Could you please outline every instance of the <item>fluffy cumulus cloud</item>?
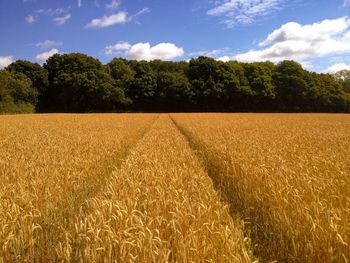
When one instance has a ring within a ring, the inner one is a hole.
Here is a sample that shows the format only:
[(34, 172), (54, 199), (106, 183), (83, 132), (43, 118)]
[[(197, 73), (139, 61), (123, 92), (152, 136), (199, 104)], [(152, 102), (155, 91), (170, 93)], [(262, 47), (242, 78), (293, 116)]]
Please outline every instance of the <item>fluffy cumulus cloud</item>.
[(55, 54), (60, 53), (59, 50), (54, 48), (49, 51), (41, 53), (36, 56), (36, 59), (41, 62), (44, 62), (49, 58)]
[(238, 54), (231, 59), (248, 62), (257, 61), (268, 61), (276, 62), (287, 59), (291, 59), (301, 61), (314, 58), (337, 54), (342, 54), (350, 52), (350, 36), (349, 32), (350, 24), (350, 19), (343, 17), (342, 18), (330, 20), (325, 20), (317, 23), (305, 25), (300, 25), (299, 23), (291, 22), (283, 25), (278, 29), (269, 34), (267, 38), (258, 45), (262, 48), (258, 50), (251, 50), (245, 53)]
[(183, 55), (184, 51), (182, 47), (178, 47), (172, 43), (160, 43), (154, 46), (151, 46), (150, 43), (139, 43), (132, 45), (126, 42), (120, 42), (114, 45), (107, 46), (105, 50), (105, 54), (110, 54), (121, 55), (127, 57), (131, 59), (140, 60), (146, 60), (148, 61), (156, 59), (166, 60), (170, 60)]
[(105, 54), (108, 55), (113, 55), (111, 54), (118, 55), (123, 55), (123, 52), (128, 51), (131, 47), (131, 45), (127, 42), (118, 42), (118, 43), (114, 45), (110, 45), (105, 48)]
[(128, 20), (127, 13), (121, 11), (117, 13), (110, 16), (103, 16), (102, 18), (90, 20), (92, 21), (85, 26), (88, 28), (99, 28), (108, 27), (117, 24), (125, 24)]
[(14, 62), (14, 58), (11, 56), (0, 56), (0, 69), (2, 69), (9, 65), (13, 62)]
[(36, 46), (43, 50), (51, 49), (52, 48), (59, 46), (60, 46), (64, 43), (60, 42), (51, 40), (45, 40), (45, 41), (37, 43)]
[(335, 64), (331, 66), (327, 69), (327, 72), (331, 73), (335, 73), (342, 70), (350, 70), (350, 65), (343, 63), (338, 63), (336, 64)]
[(317, 42), (326, 41), (342, 33), (349, 28), (350, 20), (346, 17), (342, 17), (342, 18), (330, 20), (327, 19), (320, 22), (308, 25), (301, 25), (295, 22), (290, 22), (282, 26), (268, 35), (267, 39), (260, 43), (259, 45), (262, 46), (272, 45), (277, 43), (289, 41), (304, 41)]
[(223, 21), (229, 28), (237, 24), (249, 24), (254, 22), (257, 18), (266, 16), (270, 14), (276, 10), (281, 8), (281, 4), (282, 0), (220, 0), (215, 2), (215, 7), (207, 11), (207, 14), (213, 16), (223, 17)]
[(139, 43), (132, 46), (131, 47), (128, 51), (128, 55), (131, 59), (142, 60), (152, 60), (156, 59), (169, 60), (183, 55), (185, 53), (184, 52), (183, 48), (179, 47), (172, 43), (160, 43), (152, 47), (149, 43)]

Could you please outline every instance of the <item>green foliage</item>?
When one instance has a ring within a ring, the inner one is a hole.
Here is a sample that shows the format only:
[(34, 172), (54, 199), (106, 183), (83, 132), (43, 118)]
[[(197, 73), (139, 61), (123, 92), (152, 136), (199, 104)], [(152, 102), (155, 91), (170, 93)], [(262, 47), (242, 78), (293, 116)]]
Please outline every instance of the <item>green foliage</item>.
[(223, 62), (207, 57), (199, 57), (186, 62), (173, 62), (157, 60), (151, 61), (131, 61), (120, 58), (114, 58), (106, 65), (102, 65), (100, 61), (83, 54), (74, 53), (62, 55), (57, 54), (48, 59), (42, 68), (39, 64), (26, 61), (17, 61), (8, 66), (5, 71), (0, 71), (0, 112), (31, 112), (36, 105), (36, 111), (47, 112), (110, 112), (130, 110), (135, 111), (230, 111), (323, 112), (350, 112), (350, 71), (341, 71), (333, 75), (315, 73), (304, 70), (299, 63), (292, 61), (283, 61), (276, 65), (270, 62), (242, 63), (235, 61)]
[(185, 75), (184, 75), (179, 72), (172, 72), (162, 71), (158, 73), (157, 82), (157, 97), (156, 104), (160, 111), (164, 110), (171, 111), (176, 111), (180, 107), (185, 109), (190, 107), (192, 103), (192, 99), (194, 95), (191, 89), (191, 85)]
[(292, 61), (283, 61), (278, 64), (276, 70), (275, 78), (275, 82), (277, 90), (277, 98), (279, 103), (279, 107), (284, 110), (289, 111), (302, 111), (302, 107), (305, 102), (304, 99), (305, 92), (307, 91), (307, 84), (304, 78), (305, 72), (300, 64), (296, 62)]
[(121, 88), (125, 91), (126, 91), (133, 81), (134, 79), (134, 72), (127, 60), (119, 58), (115, 58), (110, 62), (107, 65), (110, 74), (115, 81), (117, 86)]
[(143, 110), (148, 110), (152, 108), (153, 101), (156, 95), (157, 79), (156, 74), (153, 70), (148, 62), (144, 61), (136, 62), (138, 61), (130, 61), (130, 65), (134, 73), (134, 77), (127, 91), (127, 95), (131, 100), (136, 108)]
[(45, 91), (49, 85), (48, 76), (48, 75), (47, 71), (38, 64), (37, 63), (33, 63), (29, 61), (19, 60), (17, 60), (17, 61), (9, 65), (6, 69), (9, 71), (17, 73), (22, 73), (28, 77), (32, 82), (33, 87), (39, 92), (41, 93), (45, 92)]
[(8, 97), (1, 101), (0, 102), (0, 114), (7, 113), (5, 114), (18, 113), (34, 113), (35, 111), (35, 107), (33, 104), (29, 103), (22, 103), (24, 102), (15, 103), (11, 97)]
[(276, 91), (273, 82), (273, 67), (265, 63), (253, 63), (244, 65), (245, 69), (245, 74), (249, 81), (249, 86), (251, 87), (254, 96), (259, 96), (264, 98), (275, 99), (276, 95)]
[(194, 98), (198, 109), (201, 108), (205, 110), (209, 110), (211, 108), (218, 108), (220, 104), (220, 100), (224, 97), (225, 93), (224, 86), (222, 82), (222, 77), (221, 64), (219, 64), (223, 62), (218, 62), (211, 58), (205, 57), (200, 57), (196, 59), (192, 59), (189, 63), (189, 67), (188, 76), (194, 92)]
[(334, 78), (341, 84), (346, 92), (350, 93), (350, 70), (342, 70), (338, 72), (337, 71), (334, 75)]
[(26, 75), (19, 73), (10, 72), (6, 70), (0, 70), (0, 112), (10, 113), (33, 112), (37, 99), (38, 94), (37, 90), (32, 87), (32, 83), (30, 79), (26, 77)]
[(48, 72), (42, 67), (39, 64), (28, 61), (21, 60), (17, 60), (17, 61), (9, 65), (6, 69), (11, 72), (17, 73), (21, 73), (25, 75), (32, 81), (32, 85), (34, 89), (38, 92), (39, 96), (38, 97), (38, 102), (36, 105), (36, 110), (38, 111), (42, 111), (44, 106), (45, 105), (42, 105), (44, 98), (44, 94), (49, 86), (48, 76)]
[(116, 82), (109, 73), (107, 69), (96, 59), (82, 54), (74, 53), (61, 55), (57, 54), (48, 59), (44, 67), (48, 72), (50, 85), (45, 95), (45, 102), (49, 111), (78, 112), (111, 111), (120, 110), (124, 105), (125, 101), (123, 89), (117, 86)]

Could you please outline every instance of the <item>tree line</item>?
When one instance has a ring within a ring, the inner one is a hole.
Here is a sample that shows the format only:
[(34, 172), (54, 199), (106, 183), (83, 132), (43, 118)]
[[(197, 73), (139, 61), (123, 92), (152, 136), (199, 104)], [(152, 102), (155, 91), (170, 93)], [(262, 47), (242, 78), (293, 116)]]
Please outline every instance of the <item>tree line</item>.
[(219, 111), (226, 112), (350, 112), (350, 72), (342, 71), (334, 75), (314, 73), (303, 69), (299, 63), (292, 61), (283, 61), (277, 64), (269, 62), (242, 63), (237, 61), (223, 62), (207, 57), (192, 58), (189, 62), (173, 62), (157, 60), (151, 61), (138, 61), (115, 58), (105, 65), (95, 58), (79, 53), (56, 54), (48, 59), (43, 66), (29, 61), (19, 60), (0, 71), (0, 112), (117, 112), (134, 111), (157, 112)]

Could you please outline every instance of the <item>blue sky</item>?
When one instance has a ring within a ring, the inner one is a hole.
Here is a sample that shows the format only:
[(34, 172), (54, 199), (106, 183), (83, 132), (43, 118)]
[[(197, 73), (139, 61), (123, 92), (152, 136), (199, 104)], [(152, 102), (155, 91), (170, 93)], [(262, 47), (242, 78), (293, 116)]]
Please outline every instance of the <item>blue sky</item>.
[(350, 16), (350, 0), (172, 0), (54, 0), (0, 0), (0, 69), (16, 59), (24, 59), (43, 64), (49, 56), (55, 53), (81, 52), (97, 58), (106, 64), (114, 57), (125, 57), (131, 59), (144, 59), (185, 60), (201, 55), (210, 56), (220, 60), (259, 61), (269, 60), (275, 62), (285, 59), (292, 59), (300, 62), (307, 69), (318, 72), (333, 71), (344, 68), (350, 69)]

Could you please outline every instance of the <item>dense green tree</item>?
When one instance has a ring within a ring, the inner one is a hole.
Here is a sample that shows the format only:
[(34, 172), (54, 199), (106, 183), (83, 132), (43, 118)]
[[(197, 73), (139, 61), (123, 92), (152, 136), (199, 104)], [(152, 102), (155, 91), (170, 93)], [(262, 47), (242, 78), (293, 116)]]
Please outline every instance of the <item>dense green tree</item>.
[(17, 61), (9, 65), (6, 69), (12, 72), (21, 73), (22, 73), (28, 77), (32, 82), (32, 84), (33, 88), (37, 90), (39, 94), (38, 98), (38, 102), (36, 106), (36, 110), (39, 111), (44, 111), (45, 109), (43, 104), (42, 103), (44, 99), (44, 94), (49, 85), (48, 76), (48, 74), (46, 70), (37, 63), (33, 63), (29, 61), (21, 60), (17, 60)]
[(220, 62), (219, 73), (219, 77), (220, 83), (223, 87), (225, 95), (225, 100), (222, 102), (228, 102), (223, 105), (223, 110), (228, 111), (245, 111), (249, 106), (249, 98), (253, 92), (250, 87), (248, 80), (245, 74), (243, 64), (236, 61), (225, 62), (227, 63)]
[(196, 106), (198, 110), (208, 110), (212, 109), (214, 110), (220, 108), (222, 102), (221, 101), (225, 94), (222, 83), (220, 83), (220, 63), (212, 58), (204, 57), (200, 57), (195, 59), (191, 59), (189, 63), (188, 77), (193, 89), (194, 95), (194, 99)]
[(350, 70), (342, 70), (337, 72), (333, 75), (336, 80), (340, 83), (341, 83), (345, 91), (350, 93)]
[(157, 82), (156, 73), (152, 69), (149, 63), (145, 61), (131, 61), (130, 64), (134, 72), (134, 77), (132, 82), (127, 92), (127, 96), (133, 101), (133, 107), (137, 109), (144, 110), (151, 110), (155, 106), (153, 102), (156, 95)]
[(134, 79), (135, 74), (132, 68), (129, 64), (129, 63), (126, 59), (118, 58), (114, 58), (112, 61), (107, 64), (107, 66), (112, 77), (115, 81), (117, 86), (118, 87), (122, 88), (125, 92), (127, 92)]
[(157, 80), (157, 98), (156, 104), (158, 109), (162, 111), (185, 111), (191, 108), (192, 106), (193, 90), (192, 92), (191, 86), (186, 76), (178, 72), (165, 72), (161, 71), (163, 72), (159, 72)]
[(32, 111), (35, 106), (37, 111), (46, 112), (102, 112), (131, 110), (132, 111), (283, 111), (294, 112), (350, 112), (350, 71), (344, 70), (332, 75), (328, 74), (319, 74), (304, 70), (299, 63), (292, 61), (282, 61), (276, 65), (270, 62), (243, 63), (235, 61), (223, 62), (207, 57), (200, 57), (192, 59), (188, 62), (178, 62), (155, 60), (148, 62), (114, 58), (107, 65), (102, 65), (100, 61), (91, 57), (77, 53), (61, 55), (57, 54), (48, 59), (44, 67), (28, 61), (16, 61), (0, 72), (0, 112), (15, 112)]
[(249, 103), (248, 108), (255, 110), (273, 110), (273, 103), (276, 97), (276, 88), (274, 84), (273, 76), (276, 68), (275, 65), (269, 62), (258, 62), (254, 63), (247, 63), (243, 65), (245, 71), (245, 75), (248, 79), (249, 85), (251, 92), (247, 95), (249, 95)]
[(37, 101), (38, 94), (37, 90), (32, 87), (32, 83), (30, 79), (25, 75), (21, 73), (17, 73), (4, 70), (0, 70), (0, 112), (8, 112), (12, 113), (21, 112), (33, 112), (35, 108)]
[(21, 60), (17, 60), (8, 66), (6, 69), (12, 72), (21, 73), (22, 73), (28, 77), (32, 82), (33, 88), (37, 89), (39, 93), (44, 93), (47, 88), (49, 84), (48, 79), (48, 74), (46, 70), (37, 63), (33, 63), (29, 61)]
[(303, 107), (306, 104), (305, 97), (307, 90), (307, 83), (305, 79), (305, 71), (299, 63), (292, 61), (282, 61), (277, 65), (276, 72), (274, 78), (276, 87), (278, 104), (279, 109), (283, 111), (302, 111)]
[(152, 60), (154, 61), (150, 61), (149, 63), (151, 67), (154, 72), (176, 72), (180, 73), (184, 75), (188, 72), (189, 64), (186, 62), (182, 61), (178, 62), (168, 61), (156, 60)]
[(313, 103), (318, 103), (318, 105), (322, 105), (322, 108), (316, 108), (312, 111), (320, 111), (343, 112), (347, 110), (348, 99), (347, 94), (341, 84), (334, 79), (334, 77), (329, 74), (318, 74), (313, 76), (316, 81), (316, 92), (317, 96)]
[(44, 67), (48, 72), (50, 86), (45, 95), (47, 108), (52, 111), (77, 112), (112, 111), (120, 110), (124, 105), (125, 101), (123, 89), (118, 87), (106, 68), (96, 59), (79, 53), (73, 53), (64, 55), (56, 54), (48, 59)]
[(334, 74), (336, 81), (342, 85), (343, 89), (342, 97), (346, 104), (345, 109), (346, 112), (350, 112), (350, 70), (342, 70)]
[(154, 60), (149, 63), (153, 71), (156, 75), (157, 79), (156, 92), (154, 100), (154, 109), (160, 111), (186, 111), (191, 109), (193, 103), (192, 99), (194, 95), (187, 77), (186, 76), (186, 72), (188, 72), (188, 63), (184, 62), (172, 62), (168, 61)]

